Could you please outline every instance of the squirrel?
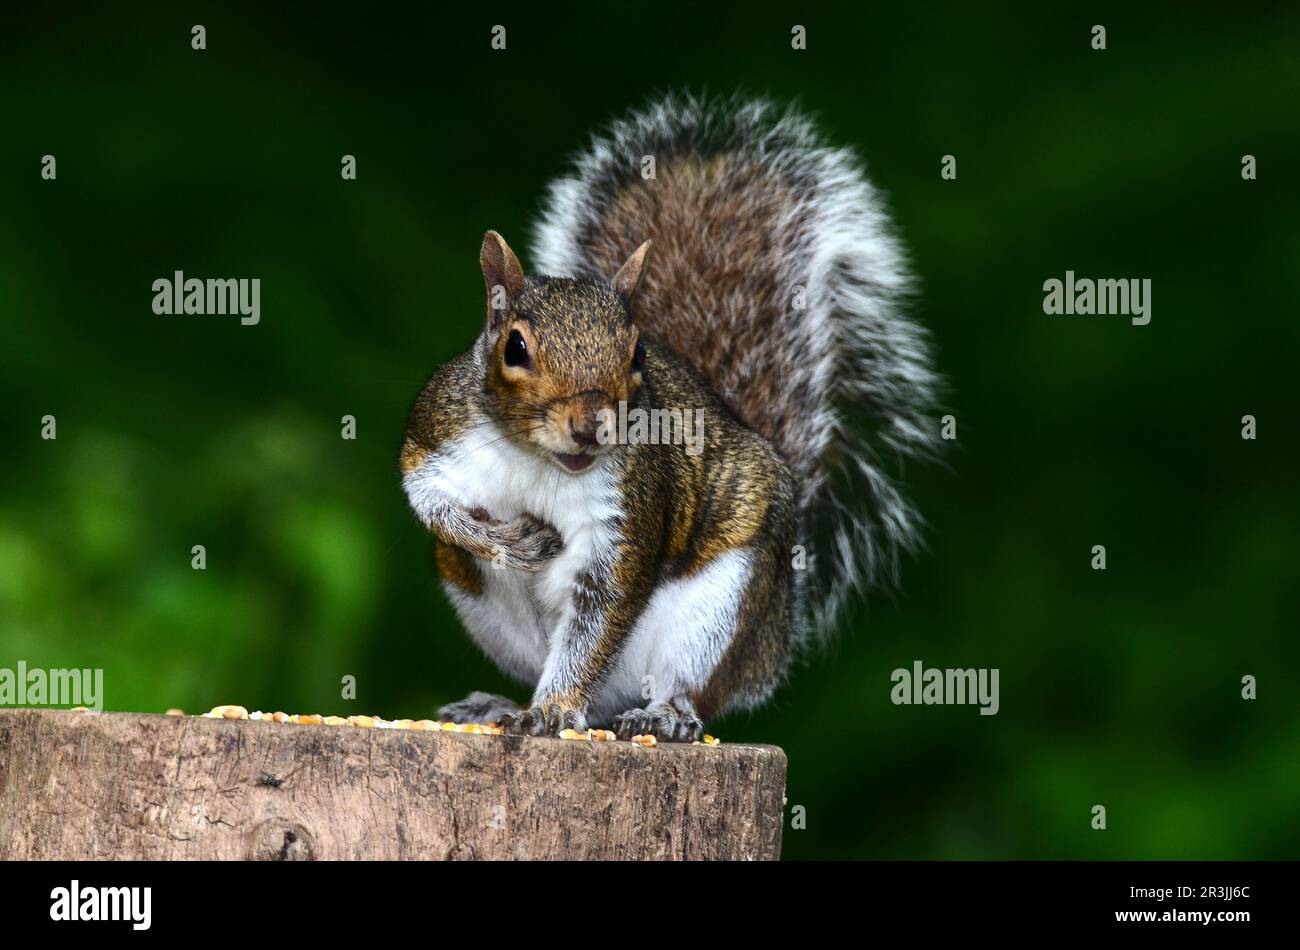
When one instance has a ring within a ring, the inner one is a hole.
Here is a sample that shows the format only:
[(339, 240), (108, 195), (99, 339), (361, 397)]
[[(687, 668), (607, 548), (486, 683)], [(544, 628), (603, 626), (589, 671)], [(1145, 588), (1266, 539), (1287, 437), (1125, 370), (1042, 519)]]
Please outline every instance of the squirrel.
[[(807, 117), (764, 101), (669, 95), (598, 133), (567, 174), (551, 184), (534, 236), (531, 277), (499, 233), (487, 231), (479, 258), (487, 295), (485, 323), (472, 347), (437, 370), (414, 403), (399, 458), (403, 486), (413, 512), (435, 538), (435, 562), (445, 590), (471, 636), (502, 671), (533, 689), (527, 705), (481, 691), (439, 710), (440, 720), (499, 723), (509, 733), (548, 735), (595, 726), (672, 741), (699, 741), (707, 722), (728, 711), (756, 708), (772, 695), (801, 649), (831, 628), (852, 594), (896, 579), (900, 556), (918, 548), (922, 521), (894, 474), (904, 461), (936, 454), (929, 416), (937, 384), (927, 332), (903, 312), (912, 287), (905, 258), (877, 194), (852, 151), (827, 145)], [(648, 415), (667, 423), (696, 421), (694, 438), (645, 438), (645, 426), (625, 423)]]

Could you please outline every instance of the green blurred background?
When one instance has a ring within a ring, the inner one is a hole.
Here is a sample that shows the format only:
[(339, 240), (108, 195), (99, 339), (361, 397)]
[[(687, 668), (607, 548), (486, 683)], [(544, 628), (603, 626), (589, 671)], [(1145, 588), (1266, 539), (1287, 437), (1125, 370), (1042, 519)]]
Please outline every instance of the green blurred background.
[[(903, 592), (861, 605), (832, 646), (807, 660), (766, 711), (712, 724), (725, 741), (777, 742), (790, 756), (788, 803), (806, 808), (807, 829), (785, 831), (786, 857), (1279, 858), (1300, 856), (1300, 587), (1294, 549), (1300, 526), (1296, 452), (1298, 63), (1296, 10), (1227, 17), (1178, 5), (1161, 14), (1099, 8), (993, 13), (959, 7), (809, 12), (747, 5), (619, 5), (566, 16), (531, 8), (332, 13), (326, 6), (8, 9), (0, 33), (0, 314), (0, 419), (0, 666), (104, 667), (107, 709), (200, 712), (225, 701), (256, 708), (422, 717), (472, 689), (514, 691), (464, 636), (435, 579), (428, 540), (407, 511), (395, 463), (409, 404), (433, 368), (470, 344), (482, 314), (476, 254), (484, 229), (497, 228), (522, 252), (544, 186), (594, 127), (662, 89), (749, 90), (804, 104), (834, 141), (856, 147), (887, 194), (921, 280), (916, 315), (932, 329), (961, 439), (946, 467), (908, 472), (930, 526), (930, 552), (906, 566)], [(890, 672), (912, 663), (1001, 668), (1001, 712), (890, 704)], [(262, 321), (153, 315), (151, 282), (178, 269), (199, 277), (261, 277)], [(1070, 269), (1082, 276), (1152, 278), (1153, 321), (1043, 315), (1042, 282)], [(790, 50), (793, 22), (808, 27), (809, 50)], [(494, 23), (507, 25), (508, 51), (488, 49)], [(1108, 50), (1090, 49), (1091, 24), (1108, 26)], [(1107, 545), (1108, 571), (1089, 569), (1092, 545)], [(940, 180), (940, 157), (957, 156), (958, 181)], [(57, 156), (58, 180), (40, 180), (41, 155)], [(357, 156), (358, 180), (340, 180), (341, 155)], [(208, 50), (190, 50), (193, 23), (207, 26)], [(40, 418), (57, 416), (58, 441), (41, 441)], [(190, 547), (206, 545), (208, 570), (190, 570)], [(1258, 700), (1240, 698), (1242, 675), (1259, 677)], [(340, 700), (342, 675), (357, 676), (358, 700)], [(1258, 441), (1239, 438), (1245, 413), (1258, 417)], [(1240, 178), (1244, 153), (1257, 155), (1259, 180)], [(357, 441), (340, 439), (342, 415), (358, 418)], [(1092, 831), (1090, 808), (1107, 806), (1108, 830)]]

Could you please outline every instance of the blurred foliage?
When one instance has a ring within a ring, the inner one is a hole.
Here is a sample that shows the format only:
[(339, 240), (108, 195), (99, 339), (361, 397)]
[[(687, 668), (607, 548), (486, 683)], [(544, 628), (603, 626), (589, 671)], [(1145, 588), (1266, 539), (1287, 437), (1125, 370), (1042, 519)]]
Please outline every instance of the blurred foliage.
[[(481, 14), (432, 7), (373, 15), (318, 7), (204, 5), (200, 13), (159, 6), (9, 9), (0, 30), (3, 214), (0, 218), (0, 387), (5, 451), (0, 481), (0, 665), (104, 666), (108, 709), (151, 711), (238, 702), (253, 708), (423, 716), (471, 689), (514, 690), (467, 641), (436, 582), (427, 539), (405, 509), (395, 461), (409, 403), (433, 367), (469, 345), (481, 316), (478, 240), (491, 226), (522, 249), (544, 185), (594, 126), (664, 88), (748, 89), (815, 110), (831, 138), (859, 149), (888, 197), (921, 279), (916, 314), (933, 330), (961, 440), (947, 467), (908, 472), (931, 526), (929, 553), (906, 567), (903, 592), (863, 604), (830, 647), (807, 659), (767, 710), (713, 725), (724, 740), (777, 742), (790, 755), (789, 803), (807, 808), (807, 830), (786, 830), (787, 857), (1296, 858), (1300, 843), (1300, 739), (1295, 381), (1298, 283), (1296, 10), (1231, 17), (1178, 5), (1160, 11), (1025, 9), (1014, 15), (964, 6), (803, 12), (810, 50), (790, 51), (791, 11), (778, 5), (620, 5), (565, 19), (536, 6)], [(889, 672), (912, 663), (1001, 668), (1001, 713), (981, 718), (974, 707), (893, 707)], [(1065, 273), (1153, 279), (1153, 322), (1043, 316), (1041, 283)], [(262, 321), (153, 315), (151, 281), (178, 268), (193, 276), (262, 278)], [(489, 51), (488, 30), (508, 25), (508, 52)], [(1258, 156), (1259, 181), (1240, 180), (1241, 154)], [(1258, 416), (1259, 441), (1239, 439), (1242, 414)], [(1089, 49), (1091, 24), (1108, 25), (1108, 50)], [(342, 154), (358, 156), (358, 181), (340, 180)], [(1259, 700), (1239, 698), (1244, 673), (1259, 676)], [(357, 702), (339, 700), (342, 675), (358, 677)], [(1108, 806), (1108, 831), (1088, 827), (1093, 804)], [(958, 156), (958, 181), (938, 177), (944, 153)], [(193, 22), (207, 26), (208, 50), (189, 49)], [(1087, 566), (1095, 543), (1108, 546), (1108, 571)], [(38, 438), (44, 414), (58, 417), (58, 441)], [(207, 546), (207, 572), (190, 570), (190, 547)], [(45, 153), (58, 156), (57, 182), (38, 177)], [(359, 419), (355, 443), (338, 437), (343, 414)]]

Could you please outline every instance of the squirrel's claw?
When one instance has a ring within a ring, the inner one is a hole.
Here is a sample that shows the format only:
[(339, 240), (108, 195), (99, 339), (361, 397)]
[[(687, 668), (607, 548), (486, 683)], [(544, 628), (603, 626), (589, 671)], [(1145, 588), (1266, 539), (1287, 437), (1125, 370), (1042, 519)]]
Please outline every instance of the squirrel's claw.
[(655, 702), (644, 708), (628, 710), (614, 718), (614, 730), (619, 739), (629, 739), (636, 735), (653, 735), (661, 741), (684, 742), (698, 741), (703, 734), (704, 724), (688, 703), (672, 702)]
[(563, 548), (563, 541), (557, 530), (545, 522), (528, 515), (523, 515), (508, 522), (493, 525), (487, 529), (488, 540), (494, 552), (493, 563), (530, 572), (538, 571)]
[(511, 714), (503, 715), (497, 722), (507, 734), (542, 736), (555, 736), (567, 729), (582, 731), (587, 728), (586, 717), (579, 709), (563, 709), (554, 705), (548, 706), (536, 706)]

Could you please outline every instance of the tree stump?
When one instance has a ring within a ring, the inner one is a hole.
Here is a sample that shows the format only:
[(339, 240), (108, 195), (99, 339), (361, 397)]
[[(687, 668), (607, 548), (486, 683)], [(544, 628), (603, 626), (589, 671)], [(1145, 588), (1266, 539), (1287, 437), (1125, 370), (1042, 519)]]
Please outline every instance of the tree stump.
[(115, 713), (0, 709), (0, 859), (280, 859), (777, 859), (780, 853), (786, 761), (780, 748), (757, 745), (662, 745), (648, 749), (628, 742), (598, 742)]

